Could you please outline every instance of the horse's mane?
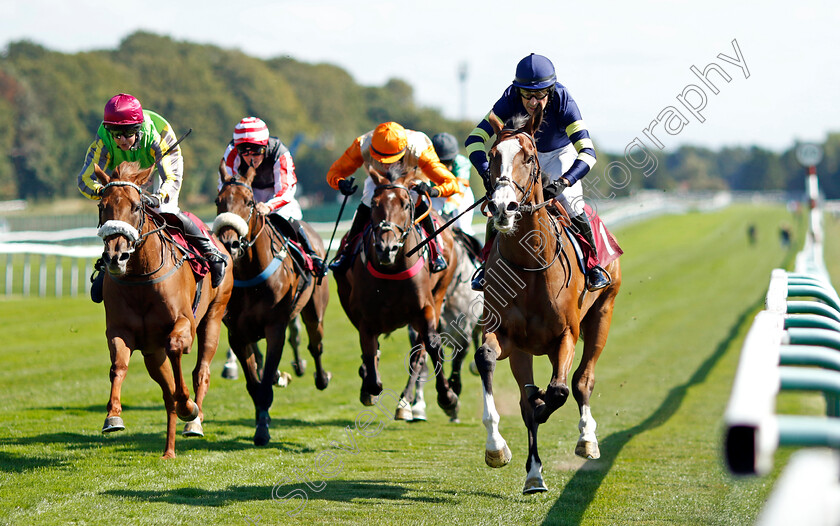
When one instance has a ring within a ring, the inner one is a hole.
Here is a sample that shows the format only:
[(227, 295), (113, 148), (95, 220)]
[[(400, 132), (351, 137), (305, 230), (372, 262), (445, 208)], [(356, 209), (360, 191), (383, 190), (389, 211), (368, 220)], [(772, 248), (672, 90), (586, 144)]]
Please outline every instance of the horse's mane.
[(526, 114), (517, 114), (507, 120), (504, 125), (504, 129), (514, 130), (518, 130), (523, 128), (527, 122), (529, 120), (530, 116)]

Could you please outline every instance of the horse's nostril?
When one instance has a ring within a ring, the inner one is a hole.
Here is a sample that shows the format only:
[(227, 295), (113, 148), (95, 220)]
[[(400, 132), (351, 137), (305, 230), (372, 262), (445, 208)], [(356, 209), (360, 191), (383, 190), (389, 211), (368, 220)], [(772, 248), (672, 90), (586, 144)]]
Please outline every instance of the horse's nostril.
[(230, 249), (236, 251), (238, 251), (239, 250), (241, 246), (239, 241), (234, 241), (230, 243)]
[(492, 213), (490, 214), (495, 214), (497, 210), (497, 207), (495, 203), (491, 201), (488, 205), (488, 210)]
[(130, 254), (125, 252), (124, 252), (122, 253), (121, 253), (118, 259), (120, 263), (125, 262), (127, 262), (130, 257)]
[(104, 263), (106, 264), (110, 264), (111, 260), (111, 256), (106, 253), (103, 253), (102, 258)]
[(518, 203), (514, 202), (509, 202), (506, 208), (508, 212), (515, 212), (519, 207)]

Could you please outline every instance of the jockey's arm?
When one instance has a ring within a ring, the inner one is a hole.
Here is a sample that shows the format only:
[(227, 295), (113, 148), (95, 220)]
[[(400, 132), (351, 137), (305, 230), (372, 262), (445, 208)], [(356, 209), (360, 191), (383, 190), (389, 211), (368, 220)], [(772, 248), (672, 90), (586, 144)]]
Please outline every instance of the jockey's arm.
[(172, 147), (177, 141), (177, 139), (169, 126), (165, 126), (160, 132), (160, 136), (158, 140), (153, 142), (152, 151), (159, 160), (157, 163), (157, 167), (162, 179), (162, 183), (158, 191), (164, 202), (168, 201), (167, 198), (178, 193), (182, 183), (184, 171), (184, 164), (180, 146), (177, 144), (173, 150)]
[(347, 149), (341, 157), (332, 164), (326, 176), (328, 184), (334, 189), (338, 190), (338, 182), (352, 175), (364, 162), (361, 150), (361, 143), (362, 137), (358, 137)]
[(422, 152), (418, 159), (418, 166), (427, 177), (433, 182), (440, 193), (440, 197), (447, 197), (460, 192), (458, 182), (454, 175), (442, 164), (434, 150), (433, 146), (429, 145), (427, 149)]
[(89, 199), (96, 200), (100, 199), (99, 191), (103, 187), (94, 174), (94, 165), (98, 165), (104, 171), (110, 159), (110, 154), (101, 139), (97, 136), (93, 143), (89, 146), (82, 169), (78, 175), (77, 180), (79, 189), (82, 194)]
[(568, 181), (570, 186), (585, 176), (596, 163), (596, 156), (593, 143), (586, 128), (583, 120), (579, 118), (578, 112), (578, 119), (573, 121), (565, 127), (565, 132), (574, 146), (577, 153), (577, 157), (570, 168), (563, 176)]
[(495, 134), (489, 120), (493, 112), (491, 111), (476, 126), (466, 139), (465, 144), (467, 155), (470, 161), (480, 175), (485, 174), (489, 168), (489, 162), (486, 153), (486, 145)]
[(282, 207), (292, 201), (295, 195), (297, 181), (293, 159), (290, 152), (286, 151), (281, 155), (279, 155), (273, 165), (274, 185), (275, 195), (266, 203), (271, 210), (275, 210)]

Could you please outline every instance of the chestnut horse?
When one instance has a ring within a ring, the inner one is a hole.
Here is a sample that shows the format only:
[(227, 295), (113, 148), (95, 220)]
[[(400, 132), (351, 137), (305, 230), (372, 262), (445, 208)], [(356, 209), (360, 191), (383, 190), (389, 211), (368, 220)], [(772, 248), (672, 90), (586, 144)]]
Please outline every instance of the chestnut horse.
[[(167, 435), (163, 458), (175, 457), (176, 416), (188, 422), (184, 434), (202, 435), (203, 403), (210, 382), (210, 365), (218, 344), (222, 318), (233, 287), (233, 276), (228, 272), (218, 288), (212, 289), (209, 273), (197, 282), (183, 254), (165, 232), (160, 216), (147, 210), (142, 189), (154, 167), (140, 171), (138, 163), (122, 162), (110, 176), (94, 165), (97, 178), (103, 185), (99, 207), (99, 235), (104, 241), (103, 259), (110, 278), (103, 281), (103, 293), (106, 318), (106, 333), (111, 359), (111, 393), (103, 433), (124, 429), (121, 414), (120, 392), (132, 351), (141, 350), (149, 375), (161, 386), (167, 417)], [(198, 358), (193, 374), (195, 401), (190, 400), (181, 365), (181, 356), (189, 352), (198, 334)]]
[[(542, 110), (538, 109), (522, 127), (522, 117), (509, 129), (503, 129), (497, 119), (492, 122), (497, 138), (489, 154), (493, 194), (488, 206), (498, 235), (486, 262), (486, 275), (483, 343), (474, 356), (482, 379), (484, 404), (483, 422), (487, 431), (485, 462), (492, 467), (502, 467), (510, 461), (511, 453), (498, 428), (499, 416), (495, 406), (492, 382), (496, 361), (509, 357), (511, 369), (520, 389), (520, 408), (528, 434), (529, 446), (524, 493), (546, 491), (537, 446), (537, 427), (566, 402), (569, 392), (567, 383), (579, 335), (584, 339), (582, 359), (572, 378), (571, 390), (580, 410), (579, 430), (580, 434), (574, 453), (584, 458), (595, 459), (600, 456), (590, 404), (594, 383), (594, 368), (607, 339), (614, 303), (621, 281), (619, 262), (615, 260), (606, 269), (612, 277), (612, 285), (595, 292), (586, 292), (585, 277), (575, 262), (575, 251), (560, 223), (545, 205), (551, 205), (566, 224), (569, 220), (564, 210), (553, 201), (543, 202), (542, 184), (534, 136), (542, 120)], [(534, 386), (533, 357), (547, 355), (553, 370), (546, 390)]]
[[(273, 385), (283, 350), (287, 326), (300, 314), (309, 337), (308, 347), (316, 365), (315, 384), (320, 391), (328, 386), (330, 374), (323, 369), (321, 362), (324, 318), (329, 296), (328, 284), (309, 275), (307, 270), (301, 269), (290, 253), (289, 241), (274, 229), (266, 216), (257, 212), (252, 185), (256, 170), (250, 167), (245, 177), (229, 176), (221, 164), (220, 171), (222, 184), (216, 202), (218, 215), (213, 226), (214, 231), (233, 257), (234, 289), (224, 321), (228, 329), (229, 344), (242, 365), (246, 378), (246, 387), (254, 403), (256, 416), (255, 445), (264, 446), (270, 441), (269, 410), (273, 401)], [(301, 221), (314, 248), (323, 258), (324, 250), (320, 236), (307, 224)], [(265, 337), (266, 343), (265, 361), (263, 365), (257, 342)]]
[(383, 389), (378, 369), (379, 353), (378, 337), (409, 324), (419, 334), (425, 344), (408, 353), (411, 373), (395, 413), (395, 419), (411, 420), (412, 389), (416, 382), (427, 348), (435, 366), (438, 404), (450, 417), (457, 414), (458, 396), (450, 387), (439, 364), (442, 358), (441, 341), (437, 328), (445, 295), (457, 266), (451, 233), (447, 230), (438, 235), (449, 263), (446, 270), (430, 274), (427, 258), (422, 250), (408, 258), (405, 254), (423, 239), (415, 226), (423, 219), (415, 216), (415, 205), (407, 181), (408, 175), (391, 180), (371, 170), (370, 174), (376, 186), (371, 203), (371, 227), (365, 234), (360, 255), (346, 273), (335, 275), (340, 301), (351, 322), (358, 330), (363, 362), (359, 371), (362, 381), (360, 399), (364, 405), (372, 405)]

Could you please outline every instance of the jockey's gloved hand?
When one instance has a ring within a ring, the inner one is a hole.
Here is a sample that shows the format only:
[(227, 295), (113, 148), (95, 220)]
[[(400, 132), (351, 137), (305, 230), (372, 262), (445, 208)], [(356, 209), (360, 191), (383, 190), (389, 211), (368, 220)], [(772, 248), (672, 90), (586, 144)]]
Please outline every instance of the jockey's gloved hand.
[(566, 179), (561, 177), (557, 180), (550, 183), (543, 188), (543, 195), (546, 200), (555, 198), (563, 192), (568, 186)]
[(343, 179), (338, 182), (338, 188), (341, 194), (348, 196), (353, 194), (358, 190), (358, 185), (353, 184), (353, 180)]
[(438, 188), (430, 186), (426, 181), (421, 181), (412, 187), (418, 194), (422, 194), (427, 195), (432, 198), (438, 197), (440, 196), (440, 192)]
[(160, 194), (144, 194), (143, 200), (147, 206), (154, 208), (159, 208), (162, 200)]
[(482, 180), (486, 193), (488, 197), (492, 195), (495, 189), (491, 183), (490, 176), (490, 172), (489, 168), (483, 172), (479, 174)]

